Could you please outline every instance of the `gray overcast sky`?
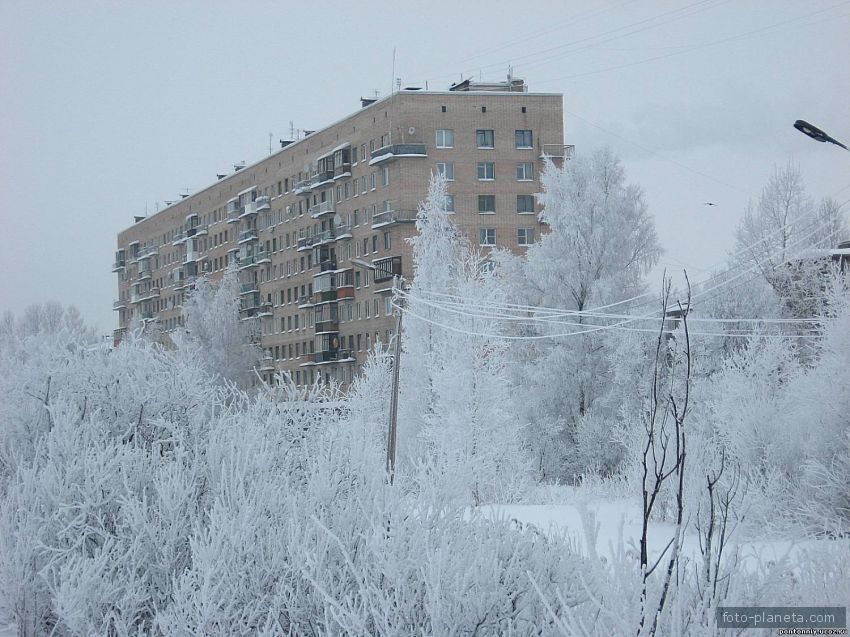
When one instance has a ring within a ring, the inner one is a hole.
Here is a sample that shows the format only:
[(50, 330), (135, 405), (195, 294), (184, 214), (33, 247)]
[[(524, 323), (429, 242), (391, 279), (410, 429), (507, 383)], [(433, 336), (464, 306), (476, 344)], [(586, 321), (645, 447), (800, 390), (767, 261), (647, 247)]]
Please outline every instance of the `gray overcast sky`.
[(776, 164), (799, 163), (811, 195), (850, 199), (850, 153), (809, 140), (790, 126), (798, 118), (807, 119), (845, 142), (850, 141), (850, 1), (715, 0), (560, 2), (297, 2), (52, 2), (0, 0), (0, 208), (4, 239), (0, 253), (0, 311), (51, 299), (78, 306), (86, 318), (106, 333), (117, 324), (110, 305), (117, 296), (116, 276), (110, 272), (117, 232), (158, 203), (204, 187), (239, 160), (256, 161), (268, 152), (268, 133), (288, 138), (290, 120), (299, 129), (318, 129), (359, 108), (358, 98), (392, 88), (392, 47), (396, 47), (396, 74), (406, 85), (443, 89), (463, 75), (502, 80), (510, 62), (532, 90), (564, 93), (566, 137), (581, 153), (608, 144), (623, 158), (630, 181), (641, 184), (655, 216), (668, 267), (686, 267), (697, 281), (723, 260), (748, 200), (756, 197)]

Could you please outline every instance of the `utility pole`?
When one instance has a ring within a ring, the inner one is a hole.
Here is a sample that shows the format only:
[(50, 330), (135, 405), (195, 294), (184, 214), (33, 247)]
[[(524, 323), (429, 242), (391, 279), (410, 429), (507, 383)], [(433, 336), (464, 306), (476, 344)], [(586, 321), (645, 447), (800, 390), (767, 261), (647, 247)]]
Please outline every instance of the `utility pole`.
[[(396, 329), (394, 348), (392, 389), (391, 398), (387, 445), (387, 470), (389, 477), (390, 484), (393, 485), (396, 459), (397, 427), (397, 417), (399, 386), (400, 364), (402, 319), (402, 311), (399, 307)], [(394, 282), (395, 289), (398, 277), (396, 276)]]

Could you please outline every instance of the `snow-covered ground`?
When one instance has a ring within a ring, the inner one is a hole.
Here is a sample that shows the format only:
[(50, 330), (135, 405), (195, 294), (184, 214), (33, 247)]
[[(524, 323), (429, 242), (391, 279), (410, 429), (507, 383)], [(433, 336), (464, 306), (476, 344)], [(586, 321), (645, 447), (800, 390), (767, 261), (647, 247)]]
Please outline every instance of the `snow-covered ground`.
[[(589, 553), (588, 539), (596, 536), (591, 546), (599, 557), (610, 559), (620, 544), (621, 537), (626, 551), (639, 552), (641, 529), (641, 507), (638, 499), (616, 498), (596, 498), (569, 504), (502, 504), (482, 506), (479, 512), (487, 518), (514, 521), (524, 526), (532, 525), (542, 532), (565, 534), (573, 540), (573, 545), (585, 555)], [(742, 563), (753, 569), (760, 562), (774, 562), (787, 558), (794, 562), (795, 553), (805, 546), (810, 546), (818, 541), (809, 539), (800, 541), (784, 540), (750, 539), (739, 542)], [(674, 527), (671, 523), (651, 523), (649, 535), (649, 546), (650, 556), (657, 556), (672, 539)], [(693, 528), (687, 528), (683, 540), (683, 554), (692, 559), (699, 558), (699, 541)]]

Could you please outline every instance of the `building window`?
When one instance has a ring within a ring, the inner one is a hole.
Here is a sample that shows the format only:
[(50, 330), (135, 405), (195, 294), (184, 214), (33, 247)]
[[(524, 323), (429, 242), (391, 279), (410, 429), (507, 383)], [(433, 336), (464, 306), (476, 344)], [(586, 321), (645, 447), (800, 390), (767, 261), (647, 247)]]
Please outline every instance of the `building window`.
[(452, 129), (438, 129), (436, 132), (436, 148), (454, 148), (454, 133)]
[(495, 228), (479, 228), (479, 242), (481, 246), (494, 246), (496, 242), (496, 232)]
[(494, 148), (494, 130), (490, 129), (480, 129), (476, 131), (477, 147), (480, 149)]
[(535, 214), (534, 196), (532, 195), (517, 195), (517, 212), (520, 214)]
[(454, 181), (454, 162), (438, 162), (436, 165), (438, 173), (444, 176), (447, 181)]
[(515, 145), (517, 149), (528, 149), (533, 148), (533, 138), (531, 130), (515, 130)]
[(517, 228), (517, 241), (518, 245), (522, 246), (526, 246), (531, 245), (534, 241), (534, 228)]
[(495, 179), (495, 162), (478, 162), (477, 166), (477, 170), (478, 180), (491, 181)]
[(388, 166), (384, 166), (382, 172), (382, 186), (390, 186), (390, 171)]
[(387, 251), (391, 250), (391, 234), (388, 230), (383, 233), (383, 238), (384, 250)]
[(495, 195), (478, 195), (478, 213), (490, 214), (495, 213)]
[(533, 181), (533, 162), (522, 162), (517, 164), (516, 173), (516, 177), (518, 181)]
[(445, 202), (445, 211), (451, 213), (455, 213), (455, 199), (454, 195), (447, 194)]
[(373, 235), (372, 240), (372, 252), (375, 253), (378, 251), (378, 235)]
[(389, 296), (385, 296), (384, 300), (385, 304), (385, 315), (389, 317), (392, 313), (392, 297), (388, 295)]

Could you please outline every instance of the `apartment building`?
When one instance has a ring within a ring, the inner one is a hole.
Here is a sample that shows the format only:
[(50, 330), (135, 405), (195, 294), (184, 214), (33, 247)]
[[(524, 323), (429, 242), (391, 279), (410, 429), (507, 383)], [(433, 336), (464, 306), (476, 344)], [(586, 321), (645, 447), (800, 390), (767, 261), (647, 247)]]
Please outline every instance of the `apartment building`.
[(264, 357), (258, 364), (259, 374), (269, 382), (277, 372), (289, 372), (296, 383), (308, 384), (320, 379), (349, 383), (376, 343), (391, 340), (395, 323), (390, 302), (394, 275), (412, 277), (411, 250), (405, 239), (414, 233), (416, 212), (435, 170), (443, 173), (449, 181), (449, 206), (460, 229), (483, 248), (499, 245), (520, 252), (541, 236), (535, 201), (544, 153), (558, 161), (568, 157), (572, 148), (564, 145), (562, 95), (528, 92), (522, 80), (483, 85), (465, 82), (441, 92), (405, 89), (381, 100), (362, 100), (362, 107), (346, 118), (293, 142), (282, 142), (282, 149), (149, 216), (120, 233), (113, 271), (118, 274), (116, 342), (127, 330), (155, 320), (164, 331), (181, 328), (181, 305), (199, 275), (218, 279), (229, 265), (236, 264), (241, 288), (241, 316), (258, 322)]

